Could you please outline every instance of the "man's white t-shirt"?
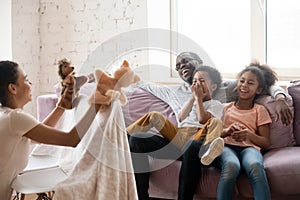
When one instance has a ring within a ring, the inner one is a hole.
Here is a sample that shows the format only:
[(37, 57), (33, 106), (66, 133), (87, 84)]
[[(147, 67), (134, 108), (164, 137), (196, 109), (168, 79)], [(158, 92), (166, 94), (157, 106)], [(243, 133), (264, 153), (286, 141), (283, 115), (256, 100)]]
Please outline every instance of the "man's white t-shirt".
[(20, 109), (12, 109), (5, 107), (0, 107), (0, 170), (0, 200), (9, 200), (12, 191), (11, 187), (11, 183), (16, 175), (22, 171), (26, 167), (28, 160), (30, 145), (30, 139), (23, 137), (23, 135), (40, 123), (37, 119)]
[[(192, 93), (189, 85), (185, 83), (179, 86), (158, 85), (153, 83), (141, 81), (135, 84), (136, 86), (143, 89), (147, 91), (169, 104), (169, 105), (173, 110), (177, 119), (178, 123), (178, 127), (196, 127), (201, 128), (203, 125), (199, 123), (196, 113), (196, 102), (194, 102), (192, 109), (186, 119), (181, 122), (179, 122), (178, 118), (178, 114), (182, 108), (186, 104), (193, 94)], [(221, 119), (223, 108), (222, 103), (218, 100), (211, 99), (211, 100), (204, 102), (203, 103), (204, 108), (209, 112), (216, 118)]]

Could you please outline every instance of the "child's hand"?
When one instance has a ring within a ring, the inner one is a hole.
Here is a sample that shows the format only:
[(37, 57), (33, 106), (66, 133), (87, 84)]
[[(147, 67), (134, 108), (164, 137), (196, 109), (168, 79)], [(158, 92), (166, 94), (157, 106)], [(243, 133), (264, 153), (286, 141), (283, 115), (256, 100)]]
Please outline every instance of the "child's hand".
[(231, 125), (235, 132), (236, 131), (240, 131), (247, 128), (247, 127), (242, 124), (235, 122), (237, 123), (235, 123)]
[(194, 82), (191, 86), (191, 91), (192, 91), (195, 98), (198, 99), (202, 99), (204, 95), (204, 90), (203, 85), (197, 82)]
[(232, 137), (235, 141), (240, 142), (245, 141), (249, 138), (248, 137), (250, 131), (247, 129), (242, 129), (244, 130), (236, 131), (232, 134)]
[(231, 125), (227, 128), (223, 129), (222, 136), (222, 137), (226, 137), (232, 135), (234, 133), (235, 129), (233, 126), (234, 125)]
[(240, 142), (244, 141), (248, 139), (248, 135), (250, 132), (248, 128), (242, 124), (239, 123), (235, 123), (230, 126), (233, 128), (233, 131), (231, 135), (233, 139), (234, 139), (238, 142)]
[(222, 137), (232, 136), (236, 133), (238, 133), (244, 129), (245, 129), (247, 128), (243, 125), (238, 123), (233, 123), (235, 124), (232, 124), (227, 128), (224, 129), (222, 135), (224, 136)]

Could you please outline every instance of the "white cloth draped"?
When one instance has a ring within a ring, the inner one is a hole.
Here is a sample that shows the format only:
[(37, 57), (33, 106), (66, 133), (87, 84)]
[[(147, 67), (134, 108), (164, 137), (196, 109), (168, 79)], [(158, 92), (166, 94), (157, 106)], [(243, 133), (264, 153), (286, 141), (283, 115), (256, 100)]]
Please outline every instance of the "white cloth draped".
[[(98, 200), (109, 199), (126, 199), (131, 200), (138, 199), (137, 195), (135, 182), (129, 147), (126, 133), (126, 129), (120, 102), (116, 99), (105, 111), (98, 113), (88, 131), (80, 143), (76, 148), (62, 147), (47, 145), (40, 145), (34, 150), (33, 154), (48, 154), (57, 156), (60, 160), (60, 164), (63, 170), (68, 174), (68, 178), (64, 181), (58, 184), (55, 189), (55, 199), (74, 200), (72, 199), (81, 200), (94, 199)], [(88, 108), (87, 97), (81, 95), (76, 109), (65, 112), (61, 122), (56, 126), (68, 131), (83, 115)]]

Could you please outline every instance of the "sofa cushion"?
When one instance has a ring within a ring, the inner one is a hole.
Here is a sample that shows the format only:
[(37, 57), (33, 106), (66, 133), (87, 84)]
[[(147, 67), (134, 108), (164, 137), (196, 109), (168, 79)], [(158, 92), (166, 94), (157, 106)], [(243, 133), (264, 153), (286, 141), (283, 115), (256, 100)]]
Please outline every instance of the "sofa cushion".
[[(181, 164), (181, 161), (176, 161), (150, 158), (150, 168), (151, 170), (149, 188), (149, 193), (151, 197), (167, 199), (177, 199), (178, 191), (178, 183)], [(221, 171), (214, 167), (209, 166), (201, 168), (202, 174), (197, 190), (196, 194), (194, 195), (194, 199), (217, 199), (217, 189), (219, 181)], [(241, 195), (244, 197), (251, 198), (252, 200), (253, 196), (252, 189), (249, 181), (245, 173), (242, 173), (238, 178), (238, 183), (235, 188), (234, 193), (235, 196)], [(238, 185), (243, 184), (240, 186)]]
[(41, 95), (37, 97), (37, 118), (39, 121), (43, 121), (55, 107), (57, 103), (58, 99), (57, 95), (55, 94), (47, 94), (45, 95)]
[[(300, 147), (285, 147), (281, 148), (273, 149), (264, 154), (264, 164), (271, 192), (274, 199), (299, 199), (299, 195), (293, 198), (286, 198), (287, 196), (292, 195), (300, 194), (299, 186), (300, 184)], [(155, 159), (151, 158), (150, 161), (150, 168), (156, 171), (152, 171), (150, 177), (150, 186), (149, 191), (151, 196), (169, 199), (177, 199), (178, 181), (181, 162), (179, 161), (175, 161)], [(217, 192), (217, 188), (220, 176), (220, 170), (213, 167), (205, 167), (201, 169), (202, 171), (202, 176), (194, 199), (211, 198), (216, 198)], [(235, 190), (235, 195), (239, 194), (244, 197), (252, 199), (253, 195), (252, 188), (248, 179), (245, 173), (242, 173), (238, 178)], [(162, 167), (167, 165), (169, 167)]]
[[(275, 108), (276, 102), (275, 104), (275, 99), (270, 96), (262, 96), (256, 100), (256, 102), (262, 105), (264, 105), (269, 112), (272, 122), (270, 126), (270, 134), (271, 146), (267, 149), (271, 149), (285, 147), (293, 146), (295, 145), (295, 141), (293, 133), (293, 125), (291, 124), (287, 126), (283, 125), (281, 121), (282, 120), (277, 120), (277, 116)], [(294, 109), (292, 100), (290, 96), (287, 96), (287, 100), (288, 104), (292, 110)]]
[(287, 87), (288, 93), (292, 96), (294, 109), (294, 122), (293, 126), (294, 130), (294, 134), (297, 146), (298, 145), (300, 145), (300, 81), (293, 81), (295, 82), (291, 82), (291, 84)]
[[(158, 98), (152, 94), (140, 88), (136, 87), (125, 91), (128, 101), (122, 108), (124, 116), (125, 122), (126, 127), (133, 123), (134, 122), (145, 114), (152, 111), (156, 111), (160, 112), (166, 117), (176, 126), (177, 126), (177, 122), (176, 117), (173, 111), (169, 105), (165, 102)], [(151, 132), (156, 132), (157, 134), (156, 130), (152, 129)]]
[(300, 194), (299, 186), (300, 184), (300, 147), (284, 147), (286, 148), (274, 149), (264, 154), (264, 164), (272, 195), (278, 194), (283, 195), (294, 194)]

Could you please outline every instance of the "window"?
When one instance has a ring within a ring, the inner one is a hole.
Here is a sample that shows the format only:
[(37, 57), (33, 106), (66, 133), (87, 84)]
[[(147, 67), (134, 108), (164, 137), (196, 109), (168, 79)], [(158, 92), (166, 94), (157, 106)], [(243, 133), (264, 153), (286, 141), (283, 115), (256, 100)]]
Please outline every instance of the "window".
[[(224, 77), (233, 78), (245, 65), (249, 64), (252, 58), (256, 58), (262, 63), (266, 63), (273, 67), (279, 75), (280, 80), (287, 80), (300, 79), (300, 66), (297, 61), (297, 55), (300, 55), (300, 22), (300, 1), (296, 0), (195, 0), (148, 0), (148, 6), (150, 27), (157, 27), (167, 29), (183, 35), (192, 40), (206, 52), (213, 63), (208, 63), (203, 59), (205, 63), (216, 66), (222, 73)], [(180, 40), (175, 40), (171, 47), (170, 52), (178, 52), (176, 48), (180, 47)], [(170, 66), (174, 67), (175, 56), (170, 56)], [(150, 1), (154, 5), (149, 7)], [(169, 20), (169, 25), (165, 20)], [(162, 26), (157, 24), (165, 24)]]
[[(177, 0), (177, 31), (180, 33), (185, 35), (193, 40), (204, 49), (204, 50), (213, 61), (216, 68), (223, 73), (234, 73), (240, 71), (244, 66), (250, 62), (251, 58), (250, 47), (251, 49), (250, 24), (250, 0), (189, 0)], [(204, 63), (208, 64), (205, 59), (203, 59)]]
[[(171, 23), (174, 19), (172, 18), (171, 11), (172, 13), (171, 2), (173, 0), (147, 0), (148, 20), (148, 24), (147, 28), (153, 29), (157, 29), (157, 31), (150, 32), (153, 33), (148, 35), (148, 39), (150, 47), (148, 50), (148, 58), (150, 70), (148, 71), (149, 78), (158, 82), (173, 82), (173, 74), (170, 66), (174, 66), (172, 58), (173, 54), (171, 53), (172, 49), (171, 42), (171, 38), (168, 30), (172, 30)], [(168, 49), (160, 48), (159, 47), (163, 42), (167, 42)], [(160, 41), (163, 37), (164, 38), (169, 41)], [(152, 44), (156, 44), (156, 47), (152, 48)], [(165, 74), (169, 74), (168, 78)]]
[(266, 5), (267, 11), (267, 63), (276, 68), (278, 73), (281, 77), (281, 80), (285, 80), (300, 79), (300, 66), (299, 62), (300, 48), (300, 2), (297, 0), (268, 0)]

